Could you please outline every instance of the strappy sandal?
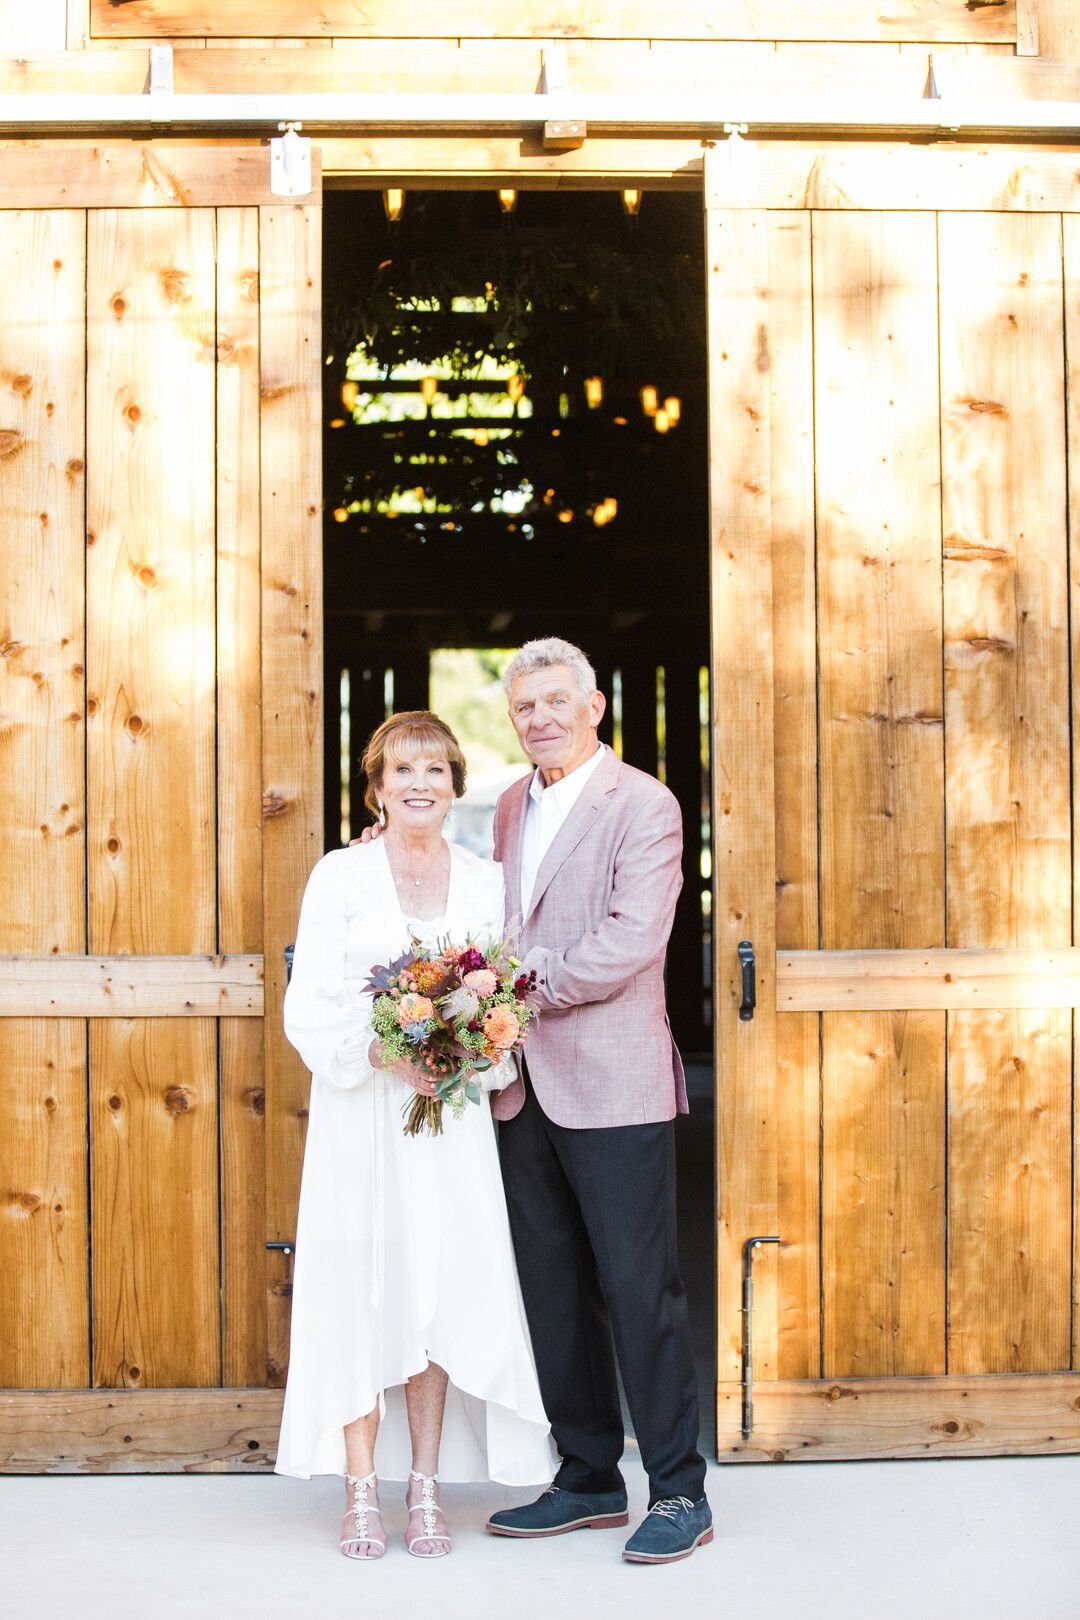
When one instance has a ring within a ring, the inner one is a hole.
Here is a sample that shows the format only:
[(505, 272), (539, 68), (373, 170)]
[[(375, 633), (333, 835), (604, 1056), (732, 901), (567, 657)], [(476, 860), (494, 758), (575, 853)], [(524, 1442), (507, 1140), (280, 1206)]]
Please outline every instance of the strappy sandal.
[[(434, 1495), (439, 1476), (427, 1476), (410, 1470), (410, 1481), (417, 1481), (421, 1487), (421, 1500), (407, 1509), (411, 1520), (405, 1531), (405, 1543), (410, 1555), (420, 1558), (436, 1558), (448, 1555), (452, 1547), (452, 1539), (446, 1530), (445, 1516)], [(420, 1513), (421, 1517), (419, 1524), (413, 1525), (412, 1515)], [(440, 1519), (444, 1528), (439, 1529)]]
[(346, 1510), (342, 1520), (340, 1549), (344, 1556), (361, 1561), (380, 1559), (386, 1551), (386, 1538), (377, 1497), (377, 1479), (374, 1473), (362, 1478), (345, 1473), (347, 1487), (352, 1491), (352, 1503)]

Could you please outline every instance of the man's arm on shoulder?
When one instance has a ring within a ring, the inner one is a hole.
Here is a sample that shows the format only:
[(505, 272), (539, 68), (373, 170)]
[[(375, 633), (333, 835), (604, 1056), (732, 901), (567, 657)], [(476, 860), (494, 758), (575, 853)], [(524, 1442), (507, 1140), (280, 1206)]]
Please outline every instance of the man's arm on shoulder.
[(676, 901), (682, 886), (682, 823), (678, 803), (667, 791), (650, 796), (637, 809), (617, 854), (608, 917), (594, 930), (562, 949), (535, 948), (527, 953), (524, 966), (537, 972), (539, 1004), (560, 1009), (608, 999), (640, 972), (664, 956), (673, 921)]

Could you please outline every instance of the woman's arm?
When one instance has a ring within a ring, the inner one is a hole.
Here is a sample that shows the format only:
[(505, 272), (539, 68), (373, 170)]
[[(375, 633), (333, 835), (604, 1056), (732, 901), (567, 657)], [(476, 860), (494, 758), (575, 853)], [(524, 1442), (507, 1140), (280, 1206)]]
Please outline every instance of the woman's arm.
[(337, 1088), (352, 1089), (370, 1080), (373, 1070), (368, 1056), (372, 1038), (369, 996), (349, 995), (345, 981), (348, 917), (345, 904), (347, 878), (337, 853), (322, 859), (312, 871), (305, 891), (296, 938), (292, 977), (284, 999), (284, 1033), (310, 1070)]

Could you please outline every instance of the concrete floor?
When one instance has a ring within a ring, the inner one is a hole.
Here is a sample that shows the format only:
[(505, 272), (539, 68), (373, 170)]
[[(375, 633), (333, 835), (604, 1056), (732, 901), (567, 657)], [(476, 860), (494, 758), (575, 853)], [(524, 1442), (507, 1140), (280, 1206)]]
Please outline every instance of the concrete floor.
[[(445, 1492), (457, 1541), (451, 1557), (429, 1566), (407, 1556), (399, 1539), (405, 1513), (395, 1504), (388, 1515), (391, 1547), (377, 1566), (350, 1564), (335, 1551), (340, 1483), (328, 1478), (306, 1483), (270, 1477), (0, 1478), (0, 1614), (47, 1620), (170, 1620), (174, 1617), (330, 1620), (376, 1613), (380, 1620), (486, 1620), (487, 1616), (638, 1620), (663, 1615), (761, 1620), (1074, 1620), (1080, 1612), (1080, 1457), (1009, 1460), (713, 1467), (708, 1487), (719, 1527), (716, 1541), (682, 1564), (653, 1570), (620, 1562), (621, 1532), (584, 1532), (528, 1545), (489, 1537), (480, 1528), (488, 1511), (522, 1496), (496, 1487), (456, 1487)], [(643, 1508), (645, 1481), (632, 1457), (628, 1476), (635, 1509)]]

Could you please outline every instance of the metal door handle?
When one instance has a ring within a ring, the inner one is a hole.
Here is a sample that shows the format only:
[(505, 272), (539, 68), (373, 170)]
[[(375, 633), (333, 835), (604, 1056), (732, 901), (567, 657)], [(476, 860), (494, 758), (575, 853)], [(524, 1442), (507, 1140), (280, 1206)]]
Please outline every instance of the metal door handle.
[(742, 983), (742, 997), (739, 1012), (740, 1021), (748, 1021), (753, 1018), (756, 1005), (756, 962), (754, 950), (751, 941), (743, 940), (738, 943), (738, 956), (741, 967)]

